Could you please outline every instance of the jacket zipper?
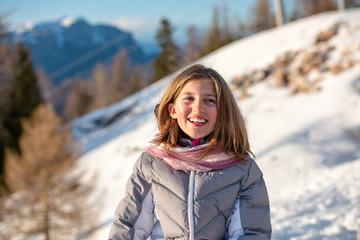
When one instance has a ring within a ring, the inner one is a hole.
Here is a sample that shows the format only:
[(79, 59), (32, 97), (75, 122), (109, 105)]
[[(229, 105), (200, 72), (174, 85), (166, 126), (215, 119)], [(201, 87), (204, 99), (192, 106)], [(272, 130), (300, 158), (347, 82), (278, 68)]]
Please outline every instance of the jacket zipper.
[(190, 240), (194, 240), (195, 239), (194, 234), (194, 185), (195, 171), (191, 171), (190, 174), (189, 178), (188, 195), (188, 214), (189, 228), (190, 234), (189, 238)]

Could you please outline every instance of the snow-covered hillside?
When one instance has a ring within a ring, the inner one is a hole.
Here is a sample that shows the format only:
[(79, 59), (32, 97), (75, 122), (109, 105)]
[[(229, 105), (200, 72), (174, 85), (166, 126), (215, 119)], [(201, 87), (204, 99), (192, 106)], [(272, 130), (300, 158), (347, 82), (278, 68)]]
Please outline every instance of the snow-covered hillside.
[[(314, 40), (318, 33), (340, 23), (337, 33), (326, 43), (335, 47), (327, 56), (328, 63), (337, 63), (345, 61), (345, 56), (351, 58), (354, 65), (335, 74), (329, 71), (321, 71), (322, 81), (318, 82), (319, 91), (304, 93), (293, 95), (287, 87), (274, 87), (270, 79), (266, 79), (250, 87), (248, 91), (249, 97), (239, 100), (240, 109), (246, 118), (252, 149), (256, 156), (256, 160), (264, 174), (270, 198), (274, 240), (302, 239), (318, 240), (323, 239), (356, 240), (356, 232), (360, 227), (360, 22), (360, 9), (351, 11), (326, 13), (314, 16), (234, 42), (199, 60), (199, 62), (217, 70), (229, 83), (238, 76), (254, 70), (266, 67), (287, 51), (295, 51), (315, 48)], [(126, 180), (131, 174), (133, 163), (146, 148), (157, 130), (153, 111), (155, 104), (159, 102), (162, 93), (174, 74), (115, 105), (88, 114), (73, 122), (73, 132), (79, 142), (83, 145), (86, 152), (78, 161), (78, 167), (86, 170), (90, 174), (97, 173), (96, 197), (101, 194), (98, 204), (100, 210), (99, 221), (99, 229), (91, 236), (95, 239), (106, 239), (113, 219), (113, 213), (124, 192)], [(235, 96), (240, 96), (240, 90), (234, 90)]]

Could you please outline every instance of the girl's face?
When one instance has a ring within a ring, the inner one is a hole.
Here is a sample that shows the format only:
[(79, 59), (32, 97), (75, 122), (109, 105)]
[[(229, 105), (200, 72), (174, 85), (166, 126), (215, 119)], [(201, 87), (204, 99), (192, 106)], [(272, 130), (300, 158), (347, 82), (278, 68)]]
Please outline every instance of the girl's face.
[(204, 79), (188, 80), (187, 82), (174, 102), (169, 104), (168, 109), (171, 117), (177, 120), (178, 124), (182, 131), (192, 139), (197, 139), (205, 137), (211, 133), (215, 128), (217, 117), (217, 100), (214, 87), (210, 81)]

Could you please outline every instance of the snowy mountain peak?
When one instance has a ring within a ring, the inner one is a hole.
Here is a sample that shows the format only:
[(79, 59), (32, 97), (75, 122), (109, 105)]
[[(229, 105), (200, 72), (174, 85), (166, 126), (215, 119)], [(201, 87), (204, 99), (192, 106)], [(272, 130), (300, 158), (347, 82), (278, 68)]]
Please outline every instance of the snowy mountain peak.
[(15, 33), (16, 34), (20, 34), (22, 33), (30, 30), (33, 29), (36, 24), (35, 22), (25, 22), (27, 23), (13, 25), (9, 26), (9, 29), (10, 31)]
[(72, 17), (68, 16), (63, 18), (59, 21), (61, 21), (61, 25), (64, 27), (68, 27), (72, 25), (73, 23), (77, 21), (78, 20), (74, 17)]
[(26, 27), (18, 28), (12, 34), (15, 40), (24, 43), (29, 49), (31, 53), (35, 68), (42, 67), (53, 79), (53, 84), (56, 86), (60, 85), (62, 81), (75, 75), (84, 77), (88, 77), (91, 73), (91, 69), (99, 62), (107, 63), (111, 61), (112, 57), (122, 48), (128, 49), (128, 54), (131, 64), (144, 64), (151, 60), (151, 56), (146, 55), (141, 47), (133, 38), (130, 33), (121, 30), (115, 27), (104, 25), (93, 25), (88, 23), (85, 19), (66, 16), (54, 21), (49, 21), (31, 24)]

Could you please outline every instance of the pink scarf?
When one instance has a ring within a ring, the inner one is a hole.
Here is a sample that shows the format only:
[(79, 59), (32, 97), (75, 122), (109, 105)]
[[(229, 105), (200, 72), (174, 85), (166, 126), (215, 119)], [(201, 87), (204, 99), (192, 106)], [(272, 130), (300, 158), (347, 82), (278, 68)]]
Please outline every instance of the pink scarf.
[(177, 170), (183, 170), (198, 171), (203, 172), (215, 169), (222, 169), (230, 167), (239, 163), (240, 162), (234, 155), (230, 155), (225, 153), (218, 148), (215, 148), (209, 152), (209, 154), (202, 158), (198, 155), (203, 151), (209, 146), (209, 143), (205, 144), (192, 147), (182, 147), (170, 148), (168, 151), (162, 143), (159, 147), (151, 146), (148, 148), (148, 152), (153, 155), (161, 158), (168, 164), (173, 168)]

